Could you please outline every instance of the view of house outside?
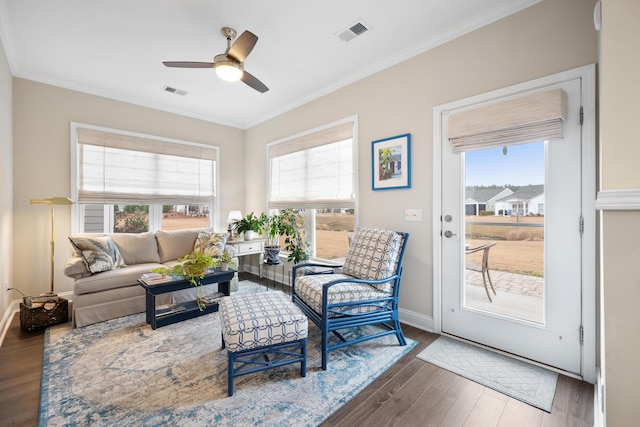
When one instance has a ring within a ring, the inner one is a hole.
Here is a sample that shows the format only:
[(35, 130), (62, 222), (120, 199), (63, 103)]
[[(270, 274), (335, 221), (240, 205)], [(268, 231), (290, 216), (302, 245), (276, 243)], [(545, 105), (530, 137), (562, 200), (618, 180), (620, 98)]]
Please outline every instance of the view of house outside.
[[(544, 141), (498, 148), (465, 152), (465, 210), (466, 214), (465, 229), (466, 243), (473, 248), (492, 240), (499, 243), (490, 250), (490, 269), (540, 277), (544, 276), (544, 163)], [(469, 262), (480, 264), (482, 253), (475, 253), (470, 256)]]

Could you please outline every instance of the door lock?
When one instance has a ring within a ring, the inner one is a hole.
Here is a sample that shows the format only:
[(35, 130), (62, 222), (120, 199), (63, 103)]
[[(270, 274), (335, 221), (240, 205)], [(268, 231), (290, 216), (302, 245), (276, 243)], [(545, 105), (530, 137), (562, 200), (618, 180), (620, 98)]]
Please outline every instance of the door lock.
[(457, 236), (457, 234), (455, 234), (451, 231), (450, 230), (446, 230), (444, 233), (444, 236), (448, 238), (451, 238), (453, 236)]

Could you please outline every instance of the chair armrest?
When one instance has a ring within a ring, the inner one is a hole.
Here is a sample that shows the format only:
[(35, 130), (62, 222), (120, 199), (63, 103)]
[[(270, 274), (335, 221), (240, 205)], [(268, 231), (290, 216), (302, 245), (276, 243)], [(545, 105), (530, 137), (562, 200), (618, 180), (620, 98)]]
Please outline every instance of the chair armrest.
[(323, 284), (323, 294), (327, 292), (329, 288), (335, 285), (342, 283), (355, 283), (371, 285), (381, 284), (397, 279), (400, 275), (395, 275), (385, 278), (377, 280), (359, 279), (355, 278), (355, 277), (347, 279), (341, 279), (329, 282)]

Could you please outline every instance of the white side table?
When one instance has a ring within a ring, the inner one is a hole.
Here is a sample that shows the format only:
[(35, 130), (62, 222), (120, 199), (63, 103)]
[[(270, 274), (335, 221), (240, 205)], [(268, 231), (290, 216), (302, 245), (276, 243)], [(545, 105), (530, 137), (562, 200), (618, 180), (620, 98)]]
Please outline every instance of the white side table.
[[(239, 265), (241, 262), (241, 257), (249, 255), (259, 254), (260, 258), (259, 262), (262, 263), (262, 259), (264, 251), (264, 246), (267, 239), (254, 239), (249, 241), (243, 240), (228, 240), (225, 244), (234, 247), (236, 255), (239, 259)], [(241, 265), (238, 266), (238, 271), (242, 271)]]

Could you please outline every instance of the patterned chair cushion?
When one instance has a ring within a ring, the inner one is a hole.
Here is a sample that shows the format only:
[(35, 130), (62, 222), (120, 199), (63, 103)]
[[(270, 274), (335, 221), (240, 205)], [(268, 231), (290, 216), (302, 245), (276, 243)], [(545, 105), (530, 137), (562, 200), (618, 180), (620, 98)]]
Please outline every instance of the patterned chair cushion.
[(117, 268), (126, 267), (124, 260), (113, 240), (107, 236), (99, 237), (68, 237), (78, 256), (82, 257), (87, 269), (91, 274), (111, 270)]
[(285, 295), (274, 292), (267, 292), (225, 297), (221, 299), (219, 307), (221, 326), (226, 348), (230, 351), (234, 352), (298, 340), (306, 338), (308, 331), (308, 323), (307, 318), (297, 306)]
[[(295, 287), (296, 294), (309, 306), (319, 314), (322, 314), (322, 292), (324, 284), (335, 280), (348, 279), (353, 278), (344, 274), (321, 274), (317, 275), (303, 276), (296, 278)], [(354, 302), (389, 297), (390, 293), (377, 289), (376, 287), (365, 284), (353, 283), (340, 283), (329, 288), (328, 301), (329, 304), (344, 302)], [(348, 311), (352, 314), (361, 313), (372, 311), (376, 307), (368, 306), (355, 306)]]
[[(367, 228), (360, 228), (354, 234), (345, 261), (343, 268), (343, 273), (359, 279), (368, 280), (377, 280), (394, 275), (397, 269), (397, 265), (403, 238), (402, 235), (390, 230)], [(390, 292), (393, 285), (393, 280), (376, 286), (379, 289), (386, 292)]]

